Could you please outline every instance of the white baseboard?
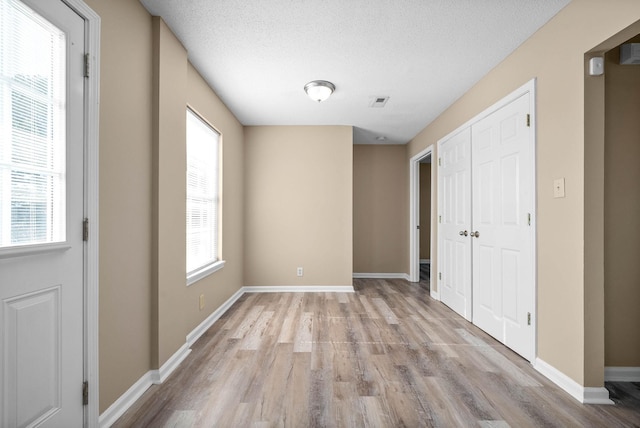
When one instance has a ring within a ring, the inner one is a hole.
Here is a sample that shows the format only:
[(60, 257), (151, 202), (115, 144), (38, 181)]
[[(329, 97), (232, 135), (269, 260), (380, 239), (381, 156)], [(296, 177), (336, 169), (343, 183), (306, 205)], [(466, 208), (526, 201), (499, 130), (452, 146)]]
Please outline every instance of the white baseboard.
[(107, 409), (99, 416), (99, 426), (102, 428), (108, 428), (120, 418), (142, 395), (153, 383), (152, 378), (152, 370), (146, 373)]
[(182, 347), (171, 356), (163, 365), (159, 370), (150, 370), (146, 373), (115, 402), (104, 412), (99, 417), (99, 426), (102, 428), (109, 427), (129, 409), (142, 395), (152, 384), (162, 384), (169, 376), (191, 352), (189, 346), (186, 342)]
[(346, 292), (353, 293), (355, 291), (352, 285), (338, 286), (309, 285), (311, 286), (244, 286), (242, 289), (243, 292), (252, 293), (285, 292)]
[(214, 324), (245, 292), (242, 287), (228, 299), (191, 332), (188, 334), (186, 338), (188, 346), (190, 347)]
[(151, 370), (146, 373), (131, 387), (106, 410), (99, 417), (99, 426), (102, 428), (108, 428), (132, 406), (152, 384), (159, 384), (163, 383), (188, 355), (191, 351), (190, 347), (216, 321), (220, 318), (229, 307), (244, 294), (243, 289), (240, 289), (192, 331), (186, 336), (186, 343), (167, 360), (159, 370)]
[(420, 259), (419, 263), (422, 264), (430, 264), (430, 259)]
[(615, 404), (609, 398), (609, 393), (607, 389), (603, 387), (584, 387), (554, 367), (537, 357), (534, 366), (535, 369), (568, 393), (577, 400), (584, 404)]
[(240, 289), (186, 336), (186, 342), (163, 365), (160, 369), (148, 371), (106, 410), (99, 417), (99, 427), (108, 428), (120, 418), (142, 395), (151, 385), (163, 383), (191, 352), (190, 348), (244, 293), (279, 292), (355, 292), (352, 285), (344, 286), (245, 286)]
[(158, 370), (151, 370), (150, 372), (152, 375), (152, 382), (155, 384), (160, 384), (164, 382), (169, 376), (180, 364), (189, 354), (191, 350), (188, 343), (184, 343)]
[(605, 381), (622, 382), (640, 382), (640, 367), (605, 367)]
[(353, 273), (353, 278), (366, 279), (404, 279), (408, 281), (410, 280), (409, 274), (403, 273)]

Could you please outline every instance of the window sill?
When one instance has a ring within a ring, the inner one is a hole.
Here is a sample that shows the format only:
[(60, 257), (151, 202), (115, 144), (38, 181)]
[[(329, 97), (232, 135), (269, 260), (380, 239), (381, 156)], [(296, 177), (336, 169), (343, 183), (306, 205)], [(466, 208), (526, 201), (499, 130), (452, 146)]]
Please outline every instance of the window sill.
[(191, 273), (187, 277), (187, 287), (193, 284), (201, 279), (206, 277), (223, 268), (226, 262), (224, 260), (220, 260)]

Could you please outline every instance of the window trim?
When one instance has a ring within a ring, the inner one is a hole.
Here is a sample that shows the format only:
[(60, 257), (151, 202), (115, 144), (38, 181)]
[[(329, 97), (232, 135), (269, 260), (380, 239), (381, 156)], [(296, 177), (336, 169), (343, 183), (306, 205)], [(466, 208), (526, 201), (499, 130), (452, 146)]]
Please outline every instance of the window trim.
[(187, 275), (187, 287), (193, 284), (201, 279), (206, 277), (223, 268), (226, 262), (225, 260), (219, 260), (204, 266), (194, 271)]
[[(216, 235), (217, 259), (209, 262), (186, 273), (186, 285), (189, 286), (223, 268), (226, 262), (222, 256), (222, 190), (223, 182), (222, 177), (223, 149), (223, 136), (222, 132), (203, 116), (199, 111), (189, 104), (187, 104), (186, 112), (190, 112), (198, 119), (218, 134), (218, 145), (217, 154), (218, 168), (217, 186), (218, 190), (217, 197), (217, 216)], [(188, 142), (185, 140), (185, 149)]]

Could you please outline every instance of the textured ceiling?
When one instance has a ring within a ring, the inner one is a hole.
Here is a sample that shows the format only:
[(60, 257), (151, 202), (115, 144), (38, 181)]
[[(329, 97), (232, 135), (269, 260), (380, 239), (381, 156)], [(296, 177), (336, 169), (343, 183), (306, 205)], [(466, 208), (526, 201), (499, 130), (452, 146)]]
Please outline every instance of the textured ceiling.
[[(188, 50), (189, 59), (239, 120), (245, 125), (354, 125), (354, 143), (405, 144), (567, 4), (568, 0), (140, 0), (150, 13), (162, 17)], [(303, 91), (304, 84), (315, 79), (329, 80), (336, 85), (336, 91), (326, 102), (312, 102)], [(390, 97), (384, 108), (370, 108), (372, 99), (381, 96)]]

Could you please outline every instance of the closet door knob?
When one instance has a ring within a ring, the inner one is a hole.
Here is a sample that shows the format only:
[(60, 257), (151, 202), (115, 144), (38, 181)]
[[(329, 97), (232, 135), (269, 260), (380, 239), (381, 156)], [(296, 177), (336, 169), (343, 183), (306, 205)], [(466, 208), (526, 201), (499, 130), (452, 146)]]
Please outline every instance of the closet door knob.
[(476, 232), (472, 232), (471, 235), (473, 237), (479, 238), (480, 234), (478, 231), (474, 231)]
[(459, 234), (461, 236), (468, 236), (468, 231), (466, 230), (462, 231), (460, 231)]

